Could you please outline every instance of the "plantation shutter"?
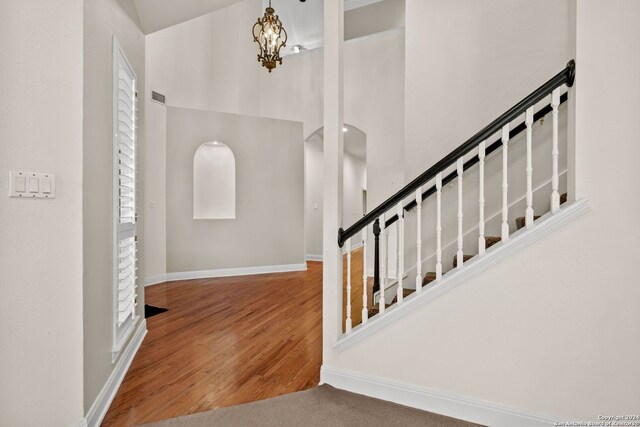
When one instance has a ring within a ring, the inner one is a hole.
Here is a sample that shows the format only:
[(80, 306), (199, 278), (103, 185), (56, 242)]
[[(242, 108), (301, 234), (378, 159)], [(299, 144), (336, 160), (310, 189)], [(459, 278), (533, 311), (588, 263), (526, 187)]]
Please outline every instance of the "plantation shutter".
[(136, 186), (137, 112), (136, 75), (114, 38), (114, 179), (115, 246), (114, 259), (114, 352), (119, 352), (133, 330), (136, 318), (135, 311), (137, 296), (137, 247), (136, 224), (137, 220), (136, 203)]

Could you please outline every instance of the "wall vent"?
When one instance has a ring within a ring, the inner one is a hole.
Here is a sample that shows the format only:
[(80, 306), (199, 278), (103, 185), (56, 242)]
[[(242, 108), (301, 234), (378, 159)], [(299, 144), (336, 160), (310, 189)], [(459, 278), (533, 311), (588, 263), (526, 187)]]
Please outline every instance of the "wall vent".
[(165, 104), (165, 95), (159, 93), (154, 91), (152, 91), (152, 99), (162, 104)]

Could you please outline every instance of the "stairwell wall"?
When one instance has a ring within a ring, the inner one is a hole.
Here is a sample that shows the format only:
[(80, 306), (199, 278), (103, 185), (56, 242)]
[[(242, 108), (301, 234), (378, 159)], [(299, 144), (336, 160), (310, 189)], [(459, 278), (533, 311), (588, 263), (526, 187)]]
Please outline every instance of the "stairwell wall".
[[(532, 172), (533, 206), (535, 215), (543, 215), (550, 211), (551, 178), (552, 174), (552, 114), (548, 114), (543, 122), (535, 122), (532, 126)], [(509, 199), (508, 222), (511, 232), (516, 231), (516, 218), (524, 216), (526, 208), (526, 135), (524, 131), (509, 141), (508, 188)], [(485, 236), (500, 236), (502, 219), (502, 147), (485, 157), (484, 185), (485, 189)], [(474, 255), (478, 253), (479, 191), (479, 168), (477, 164), (463, 174), (463, 227), (464, 233), (463, 246), (465, 254)], [(457, 179), (442, 188), (442, 218), (443, 272), (452, 268), (452, 259), (457, 250), (457, 213), (458, 207), (457, 192), (459, 184)], [(436, 198), (434, 194), (422, 204), (422, 273), (435, 271), (436, 233)], [(567, 192), (567, 132), (568, 106), (566, 102), (559, 107), (559, 190), (561, 194)], [(407, 238), (408, 242), (405, 251), (405, 272), (412, 269), (410, 277), (414, 277), (416, 261), (415, 239)], [(405, 234), (412, 237), (416, 235), (416, 211), (410, 211), (405, 214)], [(455, 164), (444, 172), (443, 176), (455, 171)], [(465, 161), (478, 154), (476, 150), (465, 157)], [(415, 282), (409, 279), (407, 287), (414, 288)], [(547, 99), (539, 105), (538, 110), (549, 103)], [(487, 144), (491, 143), (500, 138), (493, 137)]]
[(405, 109), (406, 113), (405, 174), (408, 182), (455, 148), (562, 69), (572, 57), (568, 28), (569, 16), (569, 0), (544, 0), (533, 2), (525, 0), (491, 0), (479, 2), (472, 0), (407, 0)]
[[(569, 0), (544, 0), (539, 2), (496, 0), (482, 1), (407, 0), (406, 31), (405, 127), (404, 160), (405, 182), (409, 182), (562, 69), (572, 57), (569, 30)], [(551, 154), (550, 125), (552, 116), (548, 114), (545, 126), (534, 126), (533, 178), (535, 187), (550, 176)], [(525, 194), (526, 178), (524, 163), (524, 132), (511, 143), (509, 177), (509, 203)], [(501, 208), (501, 154), (500, 149), (486, 160), (486, 214)], [(464, 192), (463, 209), (465, 230), (478, 221), (478, 166), (464, 174)], [(457, 199), (454, 188), (445, 187), (443, 197), (443, 243), (456, 239)], [(423, 207), (423, 256), (429, 256), (434, 252), (435, 200), (433, 196)], [(408, 268), (416, 264), (415, 238), (406, 239), (405, 258)], [(566, 163), (566, 114), (560, 114), (561, 144), (561, 164)], [(410, 237), (416, 234), (415, 215), (410, 213), (405, 222), (406, 232)], [(477, 239), (465, 239), (464, 246), (470, 255), (476, 253)], [(523, 210), (510, 218), (510, 226), (515, 227), (513, 219), (524, 214)], [(537, 207), (546, 212), (549, 208), (536, 199)], [(496, 235), (490, 223), (486, 235)], [(487, 144), (499, 138), (499, 134), (491, 138)], [(456, 169), (454, 164), (443, 176)], [(450, 269), (449, 253), (445, 262)], [(431, 264), (426, 271), (435, 271)]]
[(574, 223), (521, 252), (363, 342), (340, 353), (335, 352), (324, 363), (331, 367), (383, 378), (430, 390), (436, 389), (572, 420), (597, 421), (599, 415), (640, 414), (637, 389), (640, 384), (640, 342), (637, 338), (640, 313), (635, 302), (640, 301), (639, 273), (635, 250), (640, 232), (634, 225), (640, 205), (638, 192), (619, 182), (640, 183), (638, 136), (640, 132), (640, 81), (621, 77), (640, 75), (639, 39), (640, 4), (632, 0), (609, 2), (581, 0), (575, 3), (575, 33), (577, 70), (575, 90), (576, 110), (575, 114), (576, 158), (578, 196), (588, 197), (592, 210)]

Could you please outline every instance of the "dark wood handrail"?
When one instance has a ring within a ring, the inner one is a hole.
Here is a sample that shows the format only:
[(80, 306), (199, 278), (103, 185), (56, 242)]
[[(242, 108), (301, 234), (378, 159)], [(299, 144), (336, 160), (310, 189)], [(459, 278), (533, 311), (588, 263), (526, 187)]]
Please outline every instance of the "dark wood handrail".
[[(551, 112), (553, 107), (549, 104), (544, 107), (534, 114), (533, 122), (537, 122)], [(511, 140), (527, 129), (524, 122), (510, 130), (509, 135), (509, 139)], [(485, 155), (488, 156), (502, 146), (502, 141), (500, 137), (485, 149)], [(479, 158), (476, 154), (475, 156), (466, 161), (463, 166), (463, 171), (466, 171), (479, 162)], [(455, 171), (442, 178), (442, 184), (443, 186), (454, 180), (457, 176), (457, 171)], [(421, 201), (424, 201), (436, 192), (436, 187), (435, 185), (423, 192)], [(385, 228), (389, 227), (399, 219), (397, 214), (385, 221)], [(417, 206), (415, 199), (403, 207), (405, 211), (409, 211)], [(565, 103), (568, 99), (568, 93), (563, 93), (560, 98), (560, 104)]]
[[(341, 227), (338, 231), (338, 244), (341, 248), (347, 239), (353, 236), (386, 212), (412, 194), (416, 189), (435, 178), (437, 174), (454, 164), (460, 158), (467, 154), (492, 135), (502, 129), (503, 126), (509, 123), (552, 92), (554, 90), (564, 84), (569, 87), (573, 86), (575, 75), (575, 61), (571, 60), (564, 69), (473, 136), (401, 189), (344, 231)], [(426, 195), (423, 194), (423, 201)]]

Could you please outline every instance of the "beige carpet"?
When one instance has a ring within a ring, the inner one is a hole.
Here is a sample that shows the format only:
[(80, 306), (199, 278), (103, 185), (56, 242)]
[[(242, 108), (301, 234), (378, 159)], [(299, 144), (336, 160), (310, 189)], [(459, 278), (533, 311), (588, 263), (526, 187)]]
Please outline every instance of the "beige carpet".
[(328, 426), (371, 427), (379, 426), (390, 427), (424, 426), (445, 427), (459, 427), (474, 426), (475, 424), (447, 417), (336, 389), (327, 385), (323, 385), (312, 389), (265, 400), (176, 418), (144, 425), (158, 427), (200, 427), (219, 426), (248, 427), (253, 426), (276, 427), (324, 427)]

